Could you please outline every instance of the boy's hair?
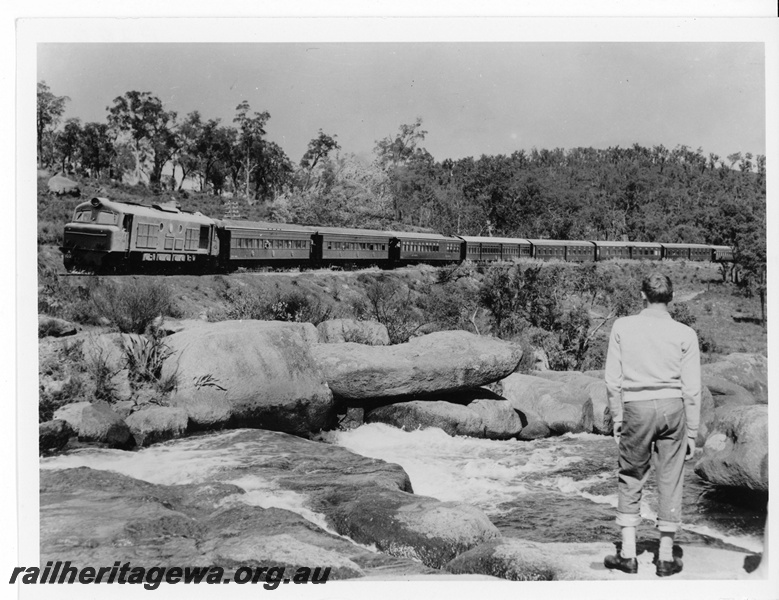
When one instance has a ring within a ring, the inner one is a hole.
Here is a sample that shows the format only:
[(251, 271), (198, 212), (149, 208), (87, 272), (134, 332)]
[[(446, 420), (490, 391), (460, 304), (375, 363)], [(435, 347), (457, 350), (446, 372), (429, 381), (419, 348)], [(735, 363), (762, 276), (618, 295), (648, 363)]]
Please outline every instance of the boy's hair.
[(673, 285), (669, 277), (660, 273), (653, 273), (643, 280), (641, 289), (644, 293), (649, 303), (662, 303), (667, 304), (671, 302), (673, 298)]

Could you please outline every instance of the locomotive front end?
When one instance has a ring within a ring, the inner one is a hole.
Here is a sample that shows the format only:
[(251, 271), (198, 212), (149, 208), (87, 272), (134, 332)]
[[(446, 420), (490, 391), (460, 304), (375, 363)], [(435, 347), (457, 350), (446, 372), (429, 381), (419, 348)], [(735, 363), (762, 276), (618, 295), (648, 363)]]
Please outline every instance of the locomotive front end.
[(123, 227), (124, 216), (115, 204), (101, 198), (94, 198), (90, 201), (81, 204), (76, 207), (72, 221), (65, 226), (63, 240), (63, 244), (60, 248), (66, 270), (70, 271), (74, 270), (99, 271), (109, 267), (114, 263), (114, 257), (123, 253), (127, 245), (127, 231)]

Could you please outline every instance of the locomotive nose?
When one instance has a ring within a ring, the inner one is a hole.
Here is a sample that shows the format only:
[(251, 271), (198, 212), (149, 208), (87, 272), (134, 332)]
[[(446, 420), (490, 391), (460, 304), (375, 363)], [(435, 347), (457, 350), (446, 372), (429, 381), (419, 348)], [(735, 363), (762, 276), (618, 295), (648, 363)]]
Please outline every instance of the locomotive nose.
[(110, 227), (71, 223), (65, 226), (63, 238), (63, 244), (60, 249), (63, 254), (63, 261), (67, 270), (77, 269), (92, 270), (97, 270), (102, 267), (106, 256), (110, 253), (113, 239), (115, 232)]
[(101, 251), (106, 251), (110, 250), (113, 231), (107, 228), (97, 228), (93, 226), (85, 225), (67, 225), (64, 230), (63, 243), (64, 248)]

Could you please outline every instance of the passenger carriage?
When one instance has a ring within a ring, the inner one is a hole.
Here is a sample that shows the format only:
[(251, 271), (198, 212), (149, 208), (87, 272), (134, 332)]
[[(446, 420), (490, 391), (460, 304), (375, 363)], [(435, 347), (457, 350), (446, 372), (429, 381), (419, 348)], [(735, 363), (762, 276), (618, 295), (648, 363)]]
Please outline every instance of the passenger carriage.
[(311, 257), (313, 228), (289, 224), (266, 222), (253, 222), (237, 220), (222, 220), (218, 222), (217, 230), (221, 246), (220, 262), (233, 267), (272, 266), (282, 266), (309, 265)]
[(454, 237), (449, 237), (433, 233), (420, 233), (390, 232), (389, 260), (392, 265), (425, 263), (433, 265), (440, 264), (447, 264), (459, 261), (461, 252), (461, 240)]
[(710, 260), (714, 262), (732, 262), (734, 258), (733, 248), (728, 246), (720, 245), (715, 245), (710, 247), (711, 252), (711, 256)]
[(631, 254), (631, 259), (636, 260), (661, 260), (662, 256), (662, 247), (660, 243), (642, 242), (628, 242)]
[(312, 238), (313, 247), (312, 254), (312, 261), (316, 264), (347, 266), (389, 266), (389, 253), (392, 234), (388, 232), (360, 229), (325, 227), (311, 227), (314, 231)]
[(531, 258), (531, 245), (528, 240), (520, 238), (487, 237), (471, 236), (456, 236), (462, 240), (461, 249), (461, 260), (469, 260), (477, 262), (509, 261), (524, 257)]
[(595, 260), (602, 261), (612, 259), (630, 259), (630, 248), (627, 242), (617, 241), (592, 241), (595, 247)]
[(682, 259), (696, 261), (706, 261), (711, 260), (711, 246), (702, 244), (686, 243), (662, 243), (663, 251), (663, 258), (668, 259)]
[(545, 239), (530, 239), (529, 241), (532, 246), (533, 257), (540, 260), (551, 260), (555, 259), (564, 261), (575, 262), (587, 262), (595, 260), (595, 247), (592, 242), (584, 241), (551, 240)]

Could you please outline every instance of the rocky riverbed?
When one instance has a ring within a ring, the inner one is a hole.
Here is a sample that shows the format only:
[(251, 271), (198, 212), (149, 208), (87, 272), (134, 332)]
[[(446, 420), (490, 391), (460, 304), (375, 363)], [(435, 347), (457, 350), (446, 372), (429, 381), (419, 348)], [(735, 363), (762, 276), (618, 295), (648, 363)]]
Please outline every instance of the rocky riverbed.
[[(464, 332), (441, 332), (389, 347), (377, 324), (339, 323), (319, 326), (252, 321), (209, 323), (195, 321), (169, 324), (164, 340), (166, 359), (159, 376), (177, 379), (172, 390), (139, 387), (121, 357), (134, 338), (117, 334), (83, 337), (81, 343), (116, 375), (112, 385), (120, 399), (66, 405), (40, 426), (41, 472), (41, 557), (45, 560), (71, 560), (74, 564), (131, 560), (147, 565), (214, 564), (228, 571), (249, 561), (293, 566), (330, 565), (333, 578), (417, 577), (448, 573), (494, 576), (511, 579), (613, 579), (623, 577), (602, 568), (602, 555), (613, 550), (614, 452), (602, 373), (514, 373), (523, 352), (517, 345)], [(762, 549), (761, 531), (767, 480), (767, 366), (763, 356), (733, 355), (707, 368), (699, 456), (687, 474), (691, 520), (681, 537), (687, 567), (677, 578), (731, 578), (747, 574)], [(705, 486), (742, 489), (754, 502), (745, 508), (713, 498)], [(652, 512), (647, 512), (640, 576), (652, 577)], [(54, 368), (40, 380), (43, 390), (68, 384), (55, 378), (64, 371)], [(459, 475), (451, 483), (435, 485), (449, 469)], [(371, 344), (340, 341), (346, 332)], [(47, 344), (52, 349), (73, 342), (60, 338)], [(445, 448), (450, 462), (438, 460), (436, 448)]]

